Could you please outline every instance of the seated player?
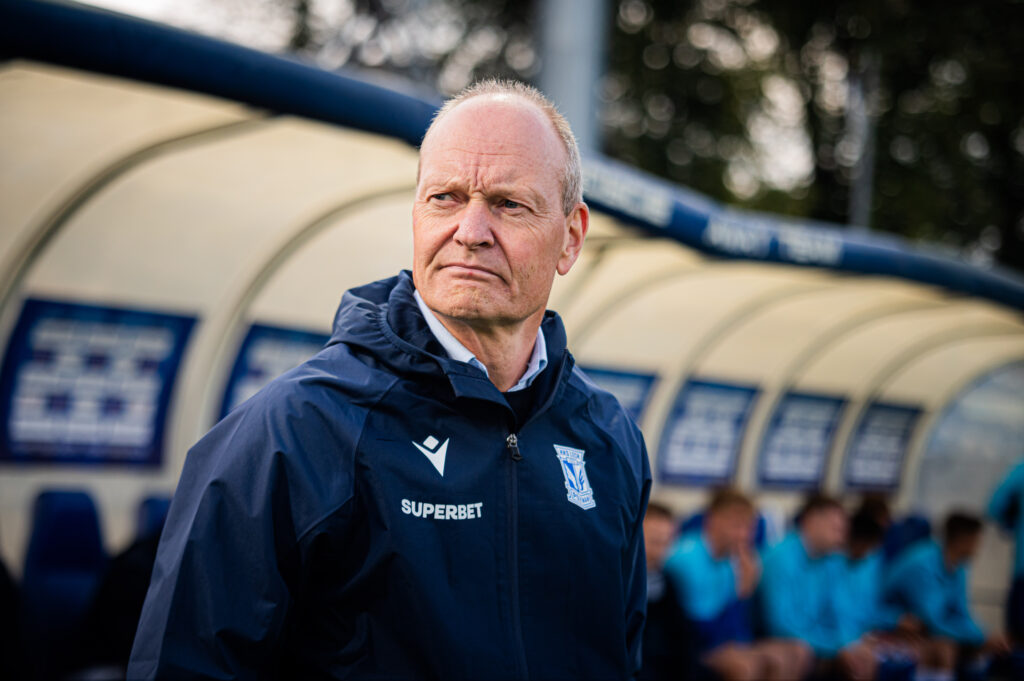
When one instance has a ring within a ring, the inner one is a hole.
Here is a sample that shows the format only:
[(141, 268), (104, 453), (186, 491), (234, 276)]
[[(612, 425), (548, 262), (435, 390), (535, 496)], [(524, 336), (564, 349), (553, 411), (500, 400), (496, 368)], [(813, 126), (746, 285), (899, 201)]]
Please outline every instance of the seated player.
[(674, 587), (665, 577), (663, 571), (664, 563), (675, 536), (676, 522), (670, 509), (654, 500), (648, 504), (643, 524), (647, 569), (647, 617), (643, 634), (641, 680), (652, 680), (679, 677), (685, 666), (684, 652), (685, 636), (684, 622)]
[(873, 648), (869, 641), (861, 639), (857, 624), (848, 614), (850, 607), (846, 601), (844, 557), (839, 553), (847, 540), (847, 513), (836, 499), (816, 494), (807, 500), (798, 516), (797, 527), (782, 541), (767, 552), (759, 595), (764, 625), (769, 636), (800, 639), (810, 646), (817, 659), (818, 672), (825, 677), (840, 676), (852, 679), (874, 679), (878, 670)]
[(844, 587), (848, 609), (846, 617), (855, 628), (855, 632), (860, 639), (872, 641), (872, 647), (880, 666), (879, 676), (883, 677), (886, 669), (893, 673), (901, 669), (916, 668), (918, 678), (930, 678), (942, 665), (942, 651), (921, 637), (922, 625), (916, 617), (886, 604), (883, 593), (886, 562), (882, 546), (885, 535), (887, 514), (880, 513), (878, 500), (866, 500), (851, 519), (845, 559), (846, 579)]
[(848, 615), (858, 637), (877, 631), (888, 631), (896, 628), (901, 614), (898, 610), (886, 607), (883, 601), (883, 580), (884, 560), (880, 548), (884, 538), (885, 528), (871, 511), (862, 508), (850, 518), (849, 533), (845, 556), (847, 603), (850, 607)]
[(810, 650), (799, 641), (776, 639), (754, 642), (747, 602), (757, 586), (760, 572), (759, 562), (752, 546), (755, 512), (752, 502), (738, 491), (726, 489), (715, 492), (705, 513), (702, 529), (680, 538), (665, 566), (666, 575), (678, 589), (681, 605), (687, 616), (691, 638), (701, 664), (728, 681), (747, 679), (800, 679), (810, 670)]
[(955, 512), (950, 514), (945, 522), (942, 546), (930, 540), (918, 542), (902, 554), (889, 569), (885, 580), (884, 595), (886, 603), (918, 618), (937, 651), (935, 666), (949, 679), (958, 665), (967, 663), (970, 658), (985, 653), (1006, 653), (1010, 649), (1004, 636), (987, 637), (970, 612), (967, 595), (968, 566), (980, 546), (982, 522), (971, 514)]

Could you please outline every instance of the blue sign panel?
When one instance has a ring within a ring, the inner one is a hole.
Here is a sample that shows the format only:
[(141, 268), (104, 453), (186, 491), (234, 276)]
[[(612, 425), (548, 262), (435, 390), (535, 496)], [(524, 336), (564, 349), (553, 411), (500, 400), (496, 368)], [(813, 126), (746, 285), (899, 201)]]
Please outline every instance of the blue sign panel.
[(256, 324), (252, 324), (241, 346), (227, 384), (222, 401), (221, 416), (248, 399), (273, 379), (285, 372), (299, 365), (317, 353), (329, 339), (329, 335), (315, 332)]
[(639, 373), (596, 367), (581, 367), (587, 375), (601, 388), (613, 394), (627, 411), (636, 423), (640, 422), (656, 379), (656, 375)]
[(919, 408), (875, 402), (867, 407), (858, 424), (847, 450), (845, 465), (845, 484), (848, 488), (888, 490), (898, 488), (906, 449), (921, 412)]
[(24, 462), (141, 464), (159, 466), (167, 410), (174, 382), (194, 318), (143, 311), (31, 299), (25, 303), (9, 343), (0, 375), (0, 461)]
[(664, 428), (658, 453), (658, 465), (660, 480), (670, 483), (707, 485), (724, 483), (731, 479), (742, 440), (743, 431), (757, 392), (756, 388), (737, 385), (690, 380), (680, 389)]
[(772, 415), (765, 433), (759, 458), (759, 478), (761, 483), (769, 486), (802, 489), (819, 487), (824, 478), (827, 455), (844, 403), (842, 399), (817, 395), (789, 392), (781, 399)]

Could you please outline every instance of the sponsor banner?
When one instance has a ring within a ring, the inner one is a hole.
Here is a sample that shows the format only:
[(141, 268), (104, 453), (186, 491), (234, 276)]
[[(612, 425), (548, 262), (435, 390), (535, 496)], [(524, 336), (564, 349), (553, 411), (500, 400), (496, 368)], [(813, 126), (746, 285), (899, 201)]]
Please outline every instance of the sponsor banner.
[(657, 377), (653, 374), (639, 373), (602, 367), (582, 366), (583, 371), (601, 388), (613, 394), (629, 413), (636, 423), (640, 423)]
[(733, 476), (746, 422), (758, 391), (754, 387), (697, 380), (690, 380), (680, 389), (663, 430), (658, 455), (659, 480), (668, 483), (710, 485), (728, 482)]
[(221, 417), (252, 396), (272, 380), (287, 371), (298, 366), (321, 350), (329, 339), (329, 335), (303, 330), (257, 324), (252, 324), (239, 350), (222, 399)]
[(35, 299), (26, 301), (9, 343), (0, 372), (0, 461), (40, 463), (96, 463), (160, 465), (165, 421), (173, 385), (194, 318), (139, 310)]
[(793, 392), (786, 393), (776, 406), (763, 437), (758, 466), (760, 483), (766, 486), (802, 489), (819, 487), (825, 477), (827, 458), (833, 436), (843, 410), (844, 400), (833, 397)]
[(895, 489), (899, 486), (907, 446), (921, 414), (921, 409), (909, 406), (873, 402), (864, 411), (847, 448), (844, 473), (844, 483), (847, 488), (888, 490)]

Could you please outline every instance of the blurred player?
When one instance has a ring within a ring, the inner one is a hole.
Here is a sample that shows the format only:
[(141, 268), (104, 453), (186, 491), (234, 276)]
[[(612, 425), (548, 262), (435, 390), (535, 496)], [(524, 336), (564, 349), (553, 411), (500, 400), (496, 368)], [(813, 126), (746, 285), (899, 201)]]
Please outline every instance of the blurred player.
[(957, 666), (977, 654), (1009, 652), (1007, 639), (1001, 635), (987, 637), (970, 612), (967, 591), (969, 564), (979, 550), (983, 524), (977, 517), (965, 513), (953, 512), (945, 521), (942, 545), (930, 540), (917, 543), (895, 560), (886, 577), (884, 592), (886, 602), (919, 619), (937, 651), (935, 666), (950, 678)]
[(653, 500), (648, 506), (643, 524), (647, 569), (647, 616), (643, 639), (643, 662), (640, 678), (646, 680), (663, 679), (677, 677), (686, 669), (686, 634), (683, 617), (674, 585), (664, 577), (663, 566), (676, 534), (676, 522), (670, 508)]
[(760, 595), (764, 624), (771, 636), (800, 639), (810, 646), (818, 660), (819, 671), (826, 675), (838, 675), (852, 679), (875, 679), (877, 667), (874, 651), (869, 641), (861, 639), (856, 620), (847, 616), (851, 608), (846, 601), (844, 557), (840, 554), (847, 540), (848, 522), (846, 512), (837, 500), (823, 495), (813, 495), (806, 502), (798, 515), (797, 528), (766, 554)]
[(702, 530), (681, 537), (666, 564), (666, 573), (670, 581), (677, 586), (682, 607), (687, 616), (700, 663), (727, 681), (754, 679), (799, 679), (810, 669), (810, 649), (797, 640), (774, 639), (754, 642), (748, 602), (757, 587), (760, 576), (760, 564), (752, 543), (755, 518), (755, 508), (748, 498), (735, 490), (723, 489), (714, 494), (705, 512)]

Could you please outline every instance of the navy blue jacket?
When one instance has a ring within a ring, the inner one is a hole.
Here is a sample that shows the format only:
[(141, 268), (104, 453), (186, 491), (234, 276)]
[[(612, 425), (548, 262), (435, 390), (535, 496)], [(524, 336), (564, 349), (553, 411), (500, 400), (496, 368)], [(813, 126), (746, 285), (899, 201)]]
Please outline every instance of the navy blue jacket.
[(645, 607), (645, 564), (641, 526), (651, 480), (641, 433), (613, 397), (594, 386), (573, 363), (560, 319), (549, 311), (542, 323), (550, 362), (531, 388), (532, 408), (516, 410), (478, 368), (446, 358), (414, 303), (412, 279), (405, 273), (349, 291), (342, 300), (331, 341), (314, 358), (276, 380), (217, 424), (189, 453), (167, 521), (128, 669), (129, 678), (568, 678), (625, 678), (636, 674)]

